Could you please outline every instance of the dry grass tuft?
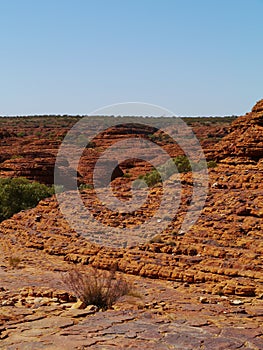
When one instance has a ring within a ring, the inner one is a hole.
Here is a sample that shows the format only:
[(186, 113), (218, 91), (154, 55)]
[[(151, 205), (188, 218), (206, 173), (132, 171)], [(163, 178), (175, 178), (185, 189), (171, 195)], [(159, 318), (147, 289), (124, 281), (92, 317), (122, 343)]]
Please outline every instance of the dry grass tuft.
[(99, 308), (105, 310), (112, 306), (121, 296), (128, 294), (131, 290), (131, 286), (125, 279), (116, 276), (116, 270), (108, 271), (104, 271), (93, 268), (89, 270), (87, 274), (82, 273), (79, 269), (75, 268), (70, 271), (63, 276), (62, 279), (64, 283), (86, 306), (91, 305), (95, 305)]

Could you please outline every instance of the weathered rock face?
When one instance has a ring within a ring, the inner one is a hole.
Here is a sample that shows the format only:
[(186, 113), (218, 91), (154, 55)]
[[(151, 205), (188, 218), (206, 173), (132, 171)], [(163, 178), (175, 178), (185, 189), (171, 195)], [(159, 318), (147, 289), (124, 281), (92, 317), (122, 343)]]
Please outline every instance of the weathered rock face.
[(55, 157), (51, 154), (45, 153), (43, 152), (39, 154), (35, 154), (29, 153), (23, 156), (16, 158), (12, 158), (5, 161), (0, 165), (0, 176), (3, 177), (7, 176), (10, 177), (25, 177), (31, 180), (37, 181), (41, 183), (49, 184), (50, 185), (54, 183), (54, 167)]
[(261, 100), (259, 100), (252, 109), (252, 112), (256, 113), (261, 112), (263, 112), (263, 99)]
[[(113, 250), (90, 243), (88, 239), (76, 234), (63, 217), (54, 198), (42, 201), (36, 208), (16, 215), (12, 218), (1, 223), (0, 232), (4, 241), (12, 242), (17, 251), (25, 249), (40, 250), (52, 256), (61, 256), (65, 260), (73, 263), (88, 264), (104, 269), (109, 269), (116, 265), (119, 271), (146, 277), (164, 279), (196, 285), (202, 285), (202, 289), (209, 293), (253, 297), (259, 297), (263, 292), (262, 256), (263, 250), (263, 190), (262, 173), (257, 164), (246, 164), (238, 165), (220, 164), (217, 168), (210, 170), (210, 189), (206, 204), (197, 223), (187, 232), (180, 232), (180, 225), (187, 211), (189, 198), (192, 190), (189, 174), (183, 175), (183, 191), (180, 209), (172, 223), (157, 239), (139, 246), (128, 249)], [(83, 199), (87, 207), (94, 206), (93, 214), (95, 219), (105, 225), (122, 228), (135, 225), (140, 225), (146, 219), (152, 216), (157, 209), (161, 193), (161, 187), (152, 188), (150, 202), (132, 215), (108, 211), (94, 196), (93, 192), (88, 190), (83, 193)], [(129, 198), (129, 192), (120, 189), (118, 193), (124, 198)], [(179, 179), (175, 176), (170, 179), (171, 184)], [(83, 217), (83, 229), (88, 227)]]
[(262, 158), (263, 154), (263, 100), (261, 100), (253, 107), (252, 111), (244, 116), (239, 118), (232, 123), (229, 134), (218, 143), (211, 152), (208, 152), (208, 159), (225, 160), (225, 162), (257, 162)]
[[(65, 135), (79, 118), (71, 117), (52, 117), (44, 117), (22, 118), (1, 118), (0, 123), (0, 177), (13, 177), (22, 176), (48, 184), (53, 184), (53, 171), (57, 152), (62, 140)], [(120, 125), (107, 129), (107, 118), (105, 125), (106, 130), (98, 134), (90, 145), (84, 151), (78, 167), (79, 183), (87, 183), (92, 184), (92, 172), (97, 160), (100, 156), (102, 152), (117, 141), (125, 140), (130, 137), (141, 138), (146, 138), (153, 137), (154, 141), (170, 154), (173, 156), (180, 154), (180, 149), (173, 146), (166, 139), (162, 139), (154, 126), (144, 126), (139, 123), (133, 123), (129, 117), (128, 124), (126, 118), (120, 118)], [(211, 121), (200, 122), (196, 121), (190, 123), (193, 130), (196, 134), (204, 148), (209, 148), (221, 138), (228, 133), (229, 120), (217, 122)], [(131, 160), (119, 165), (114, 174), (113, 178), (128, 170), (133, 179), (139, 175), (150, 170), (151, 166), (140, 160)], [(69, 181), (68, 176), (72, 172), (71, 168), (77, 164), (69, 164), (63, 167), (61, 176), (64, 182), (71, 182), (66, 188), (72, 188), (72, 181)], [(91, 123), (91, 130), (96, 136), (96, 123)], [(82, 147), (83, 137), (85, 145), (85, 136), (80, 134), (79, 142)], [(154, 158), (155, 156), (149, 147), (147, 156)], [(106, 169), (102, 165), (101, 174)], [(150, 119), (146, 119), (146, 124), (150, 123)], [(141, 119), (141, 124), (145, 121)]]

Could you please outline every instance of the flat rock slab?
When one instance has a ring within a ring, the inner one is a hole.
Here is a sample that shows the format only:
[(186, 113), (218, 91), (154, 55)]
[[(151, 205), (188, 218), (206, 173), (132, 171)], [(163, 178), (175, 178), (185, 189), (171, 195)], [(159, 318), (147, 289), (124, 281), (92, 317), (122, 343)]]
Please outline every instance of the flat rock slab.
[(54, 316), (50, 317), (47, 317), (42, 319), (29, 322), (25, 322), (19, 325), (19, 329), (23, 330), (34, 329), (54, 329), (52, 330), (68, 327), (74, 324), (74, 322), (69, 318), (58, 316)]
[[(154, 315), (152, 317), (139, 311), (118, 311), (111, 310), (104, 312), (99, 312), (94, 315), (89, 315), (77, 324), (70, 318), (61, 316), (53, 316), (29, 322), (25, 322), (17, 325), (8, 338), (3, 340), (1, 344), (1, 349), (13, 350), (18, 349), (36, 349), (63, 350), (82, 349), (86, 348), (97, 349), (156, 349), (160, 350), (165, 349), (205, 349), (209, 350), (214, 349), (256, 349), (261, 350), (263, 347), (263, 332), (261, 327), (247, 329), (242, 327), (224, 327), (220, 329), (213, 326), (206, 325), (194, 326), (185, 321), (180, 319), (172, 321), (162, 316)], [(196, 319), (193, 323), (197, 324)]]

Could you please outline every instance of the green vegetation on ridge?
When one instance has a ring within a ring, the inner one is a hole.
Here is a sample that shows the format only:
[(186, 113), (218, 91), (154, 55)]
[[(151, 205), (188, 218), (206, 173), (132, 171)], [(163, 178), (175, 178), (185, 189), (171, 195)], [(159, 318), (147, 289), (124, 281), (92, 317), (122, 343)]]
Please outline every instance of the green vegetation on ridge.
[(22, 210), (28, 209), (36, 206), (40, 200), (50, 196), (54, 194), (54, 189), (43, 184), (36, 182), (30, 182), (28, 179), (19, 177), (21, 178), (0, 178), (0, 222), (8, 218)]
[[(186, 173), (192, 171), (199, 171), (206, 168), (213, 168), (217, 166), (215, 161), (204, 162), (206, 161), (196, 162), (191, 164), (188, 158), (184, 155), (180, 155), (169, 160), (164, 164), (144, 175), (140, 175), (137, 180), (144, 180), (148, 187), (152, 187), (158, 183), (163, 182), (161, 181), (167, 179), (176, 172), (181, 173)], [(141, 181), (135, 181), (134, 187), (141, 187)]]

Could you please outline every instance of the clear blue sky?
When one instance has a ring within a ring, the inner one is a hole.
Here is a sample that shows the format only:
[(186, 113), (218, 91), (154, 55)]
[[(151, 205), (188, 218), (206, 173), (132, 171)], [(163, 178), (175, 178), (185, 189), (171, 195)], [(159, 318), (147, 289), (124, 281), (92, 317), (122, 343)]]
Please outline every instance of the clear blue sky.
[(136, 101), (156, 104), (171, 110), (177, 115), (239, 115), (249, 111), (257, 100), (263, 98), (263, 0), (0, 0), (0, 115), (57, 114), (86, 114), (105, 105), (121, 102)]

